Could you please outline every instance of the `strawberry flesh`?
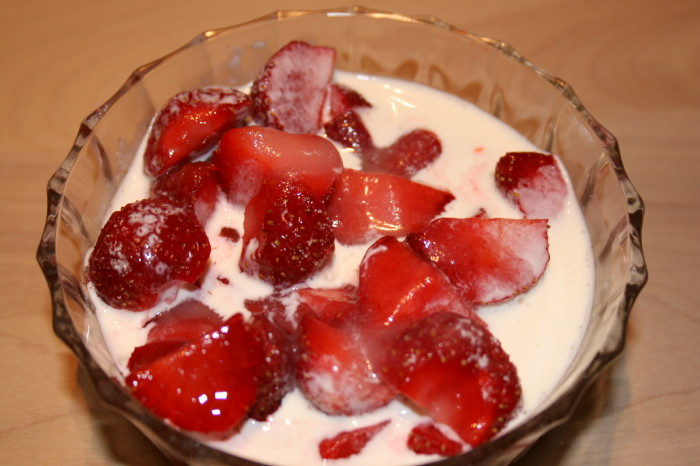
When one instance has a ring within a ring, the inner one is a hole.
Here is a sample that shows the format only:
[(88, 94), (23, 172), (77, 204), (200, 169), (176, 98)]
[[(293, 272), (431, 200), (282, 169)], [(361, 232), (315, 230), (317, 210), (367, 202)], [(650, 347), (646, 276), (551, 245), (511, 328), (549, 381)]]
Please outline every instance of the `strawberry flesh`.
[(431, 131), (423, 129), (416, 129), (402, 136), (389, 146), (371, 149), (362, 153), (362, 168), (366, 171), (388, 173), (409, 178), (413, 176), (420, 170), (432, 164), (442, 152), (442, 144), (437, 135)]
[(144, 155), (146, 172), (153, 176), (161, 175), (177, 164), (194, 159), (212, 149), (226, 130), (241, 125), (251, 115), (252, 105), (250, 98), (245, 94), (235, 89), (218, 87), (184, 91), (174, 96), (160, 111), (153, 124)]
[(88, 268), (88, 278), (92, 281), (99, 296), (112, 307), (137, 311), (145, 310), (152, 307), (163, 298), (171, 297), (183, 283), (194, 283), (205, 269), (211, 249), (208, 238), (201, 224), (190, 209), (163, 199), (146, 199), (129, 204), (112, 214), (101, 231), (89, 259)]
[(254, 81), (251, 90), (254, 116), (257, 123), (264, 126), (269, 126), (292, 133), (314, 134), (319, 131), (322, 119), (322, 112), (335, 66), (335, 49), (329, 47), (315, 46), (299, 41), (292, 41), (277, 51), (268, 61)]
[(309, 312), (316, 318), (327, 324), (334, 326), (338, 326), (348, 321), (351, 315), (355, 312), (357, 304), (357, 287), (349, 284), (341, 287), (324, 289), (314, 288), (301, 288), (296, 290), (297, 295), (301, 305), (305, 305), (305, 312)]
[(371, 108), (372, 106), (359, 92), (345, 85), (337, 83), (332, 83), (330, 86), (330, 110), (331, 116), (335, 116), (340, 115), (357, 108)]
[(219, 193), (218, 180), (214, 165), (207, 161), (203, 161), (184, 164), (176, 167), (155, 179), (151, 187), (151, 197), (157, 198), (162, 197), (182, 204), (191, 207), (202, 224), (206, 224), (215, 208)]
[(361, 452), (367, 444), (371, 440), (385, 427), (389, 424), (388, 420), (372, 425), (342, 432), (333, 437), (322, 440), (319, 445), (319, 452), (322, 458), (327, 459), (338, 459), (350, 457)]
[(454, 456), (459, 454), (463, 451), (463, 447), (462, 443), (449, 437), (438, 428), (435, 424), (429, 423), (422, 423), (413, 428), (410, 433), (407, 444), (410, 449), (418, 454), (431, 455), (435, 454), (443, 456)]
[(374, 144), (371, 135), (359, 116), (353, 110), (351, 110), (338, 114), (331, 118), (328, 122), (324, 123), (324, 127), (327, 137), (344, 147), (352, 149), (359, 153), (366, 151), (374, 150)]

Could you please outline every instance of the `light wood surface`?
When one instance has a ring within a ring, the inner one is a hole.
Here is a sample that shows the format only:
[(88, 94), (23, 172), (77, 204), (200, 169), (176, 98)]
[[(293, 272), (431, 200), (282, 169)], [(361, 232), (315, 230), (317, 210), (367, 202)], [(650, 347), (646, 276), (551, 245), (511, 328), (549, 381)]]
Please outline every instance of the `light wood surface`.
[[(651, 279), (634, 307), (625, 353), (586, 394), (572, 420), (541, 439), (523, 460), (522, 464), (600, 465), (697, 464), (700, 453), (700, 305), (697, 288), (700, 282), (700, 3), (696, 0), (616, 0), (398, 1), (365, 2), (366, 6), (396, 12), (436, 16), (462, 28), (508, 42), (536, 64), (571, 83), (591, 113), (618, 137), (627, 171), (648, 205), (643, 238)], [(0, 14), (0, 255), (0, 464), (161, 464), (165, 459), (133, 426), (100, 405), (71, 352), (52, 334), (50, 296), (34, 257), (45, 215), (45, 184), (71, 147), (81, 119), (107, 99), (135, 67), (169, 52), (203, 30), (242, 22), (293, 4), (279, 1), (102, 1), (68, 0), (61, 2), (7, 0)], [(337, 7), (338, 3), (297, 0), (294, 9)]]

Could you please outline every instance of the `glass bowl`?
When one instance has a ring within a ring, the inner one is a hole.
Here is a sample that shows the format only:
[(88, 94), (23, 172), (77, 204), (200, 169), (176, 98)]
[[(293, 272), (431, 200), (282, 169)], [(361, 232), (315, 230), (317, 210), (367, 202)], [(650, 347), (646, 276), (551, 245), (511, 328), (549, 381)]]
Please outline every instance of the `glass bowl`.
[(542, 404), (538, 412), (517, 427), (479, 447), (437, 464), (508, 463), (522, 454), (539, 436), (568, 419), (586, 387), (623, 350), (627, 322), (632, 305), (647, 279), (640, 237), (644, 207), (642, 200), (625, 174), (616, 139), (588, 113), (568, 84), (533, 65), (505, 43), (467, 33), (434, 18), (410, 17), (357, 7), (319, 11), (280, 11), (241, 25), (204, 32), (173, 53), (136, 69), (116, 94), (83, 121), (73, 147), (48, 184), (48, 214), (37, 255), (52, 294), (54, 331), (75, 353), (103, 401), (136, 424), (172, 461), (213, 464), (256, 464), (213, 449), (162, 422), (140, 406), (117, 380), (117, 369), (109, 353), (87, 293), (83, 265), (86, 253), (96, 239), (110, 200), (148, 128), (153, 114), (172, 96), (182, 90), (216, 84), (239, 86), (250, 81), (272, 53), (293, 38), (337, 48), (337, 67), (347, 71), (394, 77), (424, 84), (466, 99), (514, 128), (543, 150), (558, 154), (569, 172), (591, 236), (595, 262), (595, 297), (591, 316), (580, 350), (558, 387)]

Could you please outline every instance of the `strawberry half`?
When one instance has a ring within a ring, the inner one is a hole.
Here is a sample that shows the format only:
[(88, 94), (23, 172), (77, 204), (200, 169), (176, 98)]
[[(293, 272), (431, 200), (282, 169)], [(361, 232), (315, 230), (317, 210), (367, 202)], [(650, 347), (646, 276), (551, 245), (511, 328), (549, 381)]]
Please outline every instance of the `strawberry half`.
[(429, 423), (422, 423), (413, 428), (410, 433), (407, 444), (410, 449), (418, 454), (432, 455), (435, 454), (443, 456), (454, 456), (459, 454), (463, 451), (463, 447), (462, 443), (449, 437), (438, 428), (435, 424)]
[(420, 184), (399, 176), (383, 173), (369, 173), (346, 168), (334, 183), (328, 202), (328, 212), (333, 222), (336, 239), (343, 244), (359, 244), (374, 240), (384, 235), (402, 236), (418, 229), (442, 212), (445, 206), (455, 198), (451, 193)]
[(388, 420), (372, 425), (342, 432), (333, 437), (322, 440), (319, 445), (319, 452), (322, 458), (327, 459), (338, 459), (350, 457), (361, 452), (367, 444), (373, 438), (385, 427), (389, 424)]
[(480, 321), (450, 313), (433, 313), (414, 323), (392, 341), (391, 350), (387, 352), (378, 367), (381, 378), (429, 414), (435, 422), (446, 424), (464, 441), (473, 446), (477, 446), (485, 442), (501, 429), (511, 417), (519, 402), (521, 393), (517, 371), (498, 342)]
[(330, 86), (330, 110), (331, 116), (339, 115), (357, 108), (371, 108), (372, 106), (359, 92), (345, 85), (337, 83), (332, 83)]
[(167, 419), (180, 428), (200, 433), (215, 439), (222, 439), (232, 434), (246, 417), (247, 411), (256, 398), (258, 387), (257, 377), (263, 354), (259, 341), (244, 322), (241, 314), (236, 314), (216, 330), (203, 335), (198, 339), (181, 347), (175, 351), (129, 374), (125, 381), (136, 399), (157, 416)]
[(243, 249), (239, 262), (240, 270), (277, 286), (286, 286), (303, 281), (325, 266), (331, 259), (335, 246), (332, 225), (322, 202), (316, 199), (304, 186), (286, 182), (281, 182), (274, 184), (265, 184), (257, 196), (250, 201), (246, 207), (244, 217)]
[(251, 91), (255, 120), (263, 126), (269, 126), (292, 133), (316, 134), (321, 126), (322, 112), (335, 64), (335, 49), (329, 47), (315, 46), (299, 41), (291, 41), (283, 47), (270, 58), (252, 84)]
[(340, 326), (349, 319), (356, 309), (357, 303), (357, 288), (353, 285), (346, 285), (341, 287), (324, 289), (314, 288), (301, 288), (296, 290), (300, 305), (305, 305), (305, 312), (309, 312), (316, 318), (327, 324), (334, 326)]
[(324, 124), (324, 129), (328, 138), (338, 143), (343, 147), (350, 148), (359, 153), (374, 149), (374, 144), (371, 136), (361, 119), (354, 111), (350, 110), (336, 115)]
[(409, 178), (413, 176), (420, 170), (430, 165), (442, 152), (441, 141), (435, 133), (424, 129), (416, 129), (402, 136), (389, 146), (367, 150), (361, 154), (362, 162), (362, 169), (366, 171), (389, 173)]
[(252, 104), (248, 96), (236, 89), (217, 87), (184, 91), (171, 98), (161, 110), (154, 121), (144, 155), (146, 172), (153, 176), (161, 175), (180, 162), (191, 160), (213, 148), (223, 133), (230, 128), (241, 125), (251, 114)]
[(186, 164), (176, 167), (155, 179), (151, 187), (151, 197), (162, 197), (182, 204), (191, 207), (202, 224), (206, 224), (215, 208), (219, 193), (218, 180), (214, 165), (207, 161), (200, 161)]
[(440, 218), (431, 222), (419, 231), (407, 236), (406, 240), (413, 250), (432, 262), (446, 274), (453, 286), (457, 288), (464, 299), (475, 304), (487, 304), (503, 301), (524, 292), (533, 286), (543, 274), (549, 260), (547, 228), (547, 220), (470, 218), (461, 219)]
[(309, 314), (301, 313), (299, 325), (299, 354), (296, 371), (297, 384), (306, 397), (317, 409), (332, 415), (351, 415), (369, 412), (387, 404), (394, 398), (394, 392), (374, 374), (354, 335), (348, 330), (336, 328), (322, 322)]
[(554, 155), (530, 152), (510, 152), (500, 158), (496, 165), (495, 174), (496, 184), (500, 191), (529, 218), (553, 218), (564, 206), (567, 188), (562, 174)]
[(211, 249), (208, 238), (201, 224), (190, 209), (163, 199), (146, 199), (129, 204), (112, 214), (100, 232), (89, 259), (87, 274), (101, 299), (111, 306), (116, 308), (140, 311), (153, 307), (161, 298), (169, 298), (182, 284), (195, 282), (205, 269)]
[(257, 194), (264, 182), (272, 183), (283, 180), (292, 180), (307, 187), (319, 200), (325, 197), (334, 181), (341, 172), (343, 167), (341, 157), (333, 143), (320, 136), (305, 134), (290, 134), (271, 128), (253, 126), (233, 129), (225, 133), (218, 148), (213, 155), (212, 161), (217, 168), (223, 190), (230, 201), (243, 206)]

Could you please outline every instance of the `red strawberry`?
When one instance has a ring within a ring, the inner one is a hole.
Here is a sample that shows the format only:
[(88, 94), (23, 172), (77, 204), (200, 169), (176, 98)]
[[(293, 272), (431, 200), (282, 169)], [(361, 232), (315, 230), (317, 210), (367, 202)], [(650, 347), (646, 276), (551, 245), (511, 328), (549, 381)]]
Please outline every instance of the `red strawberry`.
[(464, 299), (476, 304), (485, 304), (503, 301), (526, 291), (536, 283), (544, 272), (549, 260), (547, 228), (547, 220), (468, 218), (463, 219), (441, 218), (431, 222), (419, 231), (408, 236), (407, 243), (422, 256), (430, 260), (447, 275), (450, 281), (460, 292)]
[(327, 137), (345, 147), (350, 148), (358, 152), (368, 151), (374, 148), (374, 144), (371, 136), (361, 119), (354, 111), (350, 110), (343, 113), (337, 114), (324, 124), (324, 127)]
[(192, 207), (199, 220), (203, 225), (209, 219), (215, 208), (219, 192), (218, 181), (214, 165), (210, 162), (203, 161), (190, 163), (176, 167), (155, 179), (151, 188), (151, 197), (162, 197)]
[(356, 108), (371, 108), (372, 106), (361, 94), (345, 85), (337, 83), (332, 83), (330, 86), (330, 110), (331, 116), (339, 115)]
[(191, 341), (197, 339), (202, 335), (219, 327), (223, 322), (223, 318), (202, 302), (192, 299), (188, 299), (149, 320), (147, 324), (153, 326), (149, 329), (147, 342), (170, 341)]
[(352, 333), (326, 324), (307, 313), (301, 313), (299, 327), (299, 355), (297, 363), (296, 376), (297, 383), (308, 400), (319, 410), (332, 415), (349, 415), (366, 413), (385, 405), (394, 398), (394, 392), (377, 378)]
[(282, 330), (272, 323), (268, 317), (262, 314), (254, 314), (251, 319), (250, 324), (263, 349), (264, 358), (258, 372), (258, 383), (259, 387), (257, 399), (249, 409), (248, 413), (251, 418), (264, 422), (268, 417), (278, 409), (285, 395), (293, 389), (294, 383), (293, 371), (294, 367), (293, 355), (295, 354), (290, 337)]
[(285, 182), (274, 184), (265, 184), (258, 195), (249, 202), (245, 209), (243, 243), (243, 249), (239, 264), (242, 271), (278, 286), (285, 286), (303, 281), (322, 268), (330, 261), (335, 247), (332, 225), (322, 202), (316, 199), (304, 186)]
[(328, 201), (328, 213), (333, 221), (336, 239), (343, 244), (361, 244), (378, 238), (383, 235), (402, 236), (418, 229), (444, 210), (445, 205), (455, 199), (451, 193), (420, 184), (395, 175), (379, 173), (369, 173), (349, 169), (345, 169), (335, 182)]
[(342, 172), (342, 160), (333, 143), (319, 136), (311, 135), (290, 134), (271, 128), (253, 127), (237, 128), (225, 133), (218, 148), (214, 153), (212, 160), (218, 170), (223, 190), (232, 202), (244, 205), (258, 193), (263, 182), (273, 182), (283, 180), (293, 180), (308, 187), (316, 197), (320, 199), (326, 196), (334, 180)]
[(253, 316), (262, 315), (272, 322), (274, 326), (280, 329), (290, 336), (295, 333), (295, 324), (287, 313), (286, 307), (282, 300), (281, 296), (277, 294), (273, 294), (257, 299), (244, 299), (244, 306)]
[(355, 310), (357, 303), (357, 288), (353, 285), (346, 285), (341, 287), (329, 289), (307, 288), (298, 289), (297, 293), (300, 303), (306, 305), (309, 312), (316, 318), (327, 324), (335, 326), (340, 325), (349, 318)]
[(496, 339), (480, 321), (450, 313), (434, 313), (415, 323), (391, 342), (391, 351), (387, 351), (383, 360), (378, 366), (381, 377), (398, 391), (427, 412), (436, 422), (445, 424), (455, 431), (461, 439), (473, 446), (477, 446), (485, 442), (501, 429), (511, 417), (520, 400), (520, 387), (516, 369)]
[(432, 455), (435, 454), (445, 456), (454, 456), (460, 454), (463, 450), (463, 446), (461, 442), (451, 439), (436, 426), (431, 423), (424, 423), (416, 426), (410, 432), (407, 444), (410, 449), (418, 454)]
[(152, 364), (158, 360), (167, 356), (173, 353), (182, 347), (188, 344), (188, 341), (182, 340), (166, 340), (150, 342), (134, 348), (127, 364), (127, 368), (132, 372), (145, 368)]
[(358, 325), (372, 357), (375, 351), (382, 353), (386, 350), (382, 343), (382, 337), (376, 333), (395, 328), (401, 328), (422, 318), (432, 312), (449, 311), (467, 316), (473, 316), (473, 311), (470, 305), (462, 301), (458, 293), (450, 284), (444, 274), (429, 262), (421, 258), (403, 243), (392, 237), (387, 236), (380, 239), (369, 247), (360, 265), (358, 290), (359, 300), (354, 320)]
[(220, 231), (219, 236), (225, 238), (234, 243), (237, 243), (240, 239), (240, 233), (235, 228), (229, 227), (222, 227)]
[(270, 58), (253, 83), (251, 90), (251, 97), (253, 101), (255, 119), (261, 125), (274, 127), (288, 132), (313, 134), (318, 132), (321, 124), (322, 112), (335, 64), (335, 50), (329, 47), (313, 46), (305, 42), (293, 41), (283, 47)]
[(194, 283), (205, 269), (211, 248), (205, 231), (191, 210), (163, 199), (147, 199), (132, 203), (113, 213), (102, 229), (89, 259), (87, 274), (98, 294), (106, 303), (113, 307), (135, 311), (145, 310), (153, 306), (162, 298), (172, 297), (172, 292), (184, 283)]
[(346, 458), (361, 452), (368, 442), (384, 428), (389, 423), (389, 419), (376, 424), (348, 431), (344, 431), (333, 437), (322, 440), (319, 445), (319, 452), (322, 458), (327, 459), (337, 459)]
[(442, 147), (439, 137), (432, 132), (422, 129), (416, 129), (402, 136), (389, 146), (365, 151), (362, 155), (362, 169), (368, 171), (389, 173), (409, 178), (422, 169), (430, 165), (442, 152)]
[(181, 347), (174, 352), (130, 373), (126, 381), (135, 398), (156, 415), (183, 429), (197, 432), (218, 439), (227, 437), (237, 429), (256, 397), (258, 388), (257, 377), (263, 354), (259, 342), (244, 321), (241, 314), (236, 314), (225, 322), (218, 330), (205, 334), (198, 339)]
[(160, 111), (153, 124), (144, 155), (146, 171), (151, 175), (159, 176), (180, 162), (192, 159), (212, 149), (226, 130), (240, 125), (250, 116), (252, 105), (248, 96), (239, 91), (228, 88), (212, 87), (181, 92), (174, 96)]
[(496, 186), (529, 218), (552, 218), (559, 212), (564, 205), (567, 189), (565, 181), (554, 156), (540, 153), (526, 152), (515, 152), (506, 154), (498, 160), (495, 171)]

